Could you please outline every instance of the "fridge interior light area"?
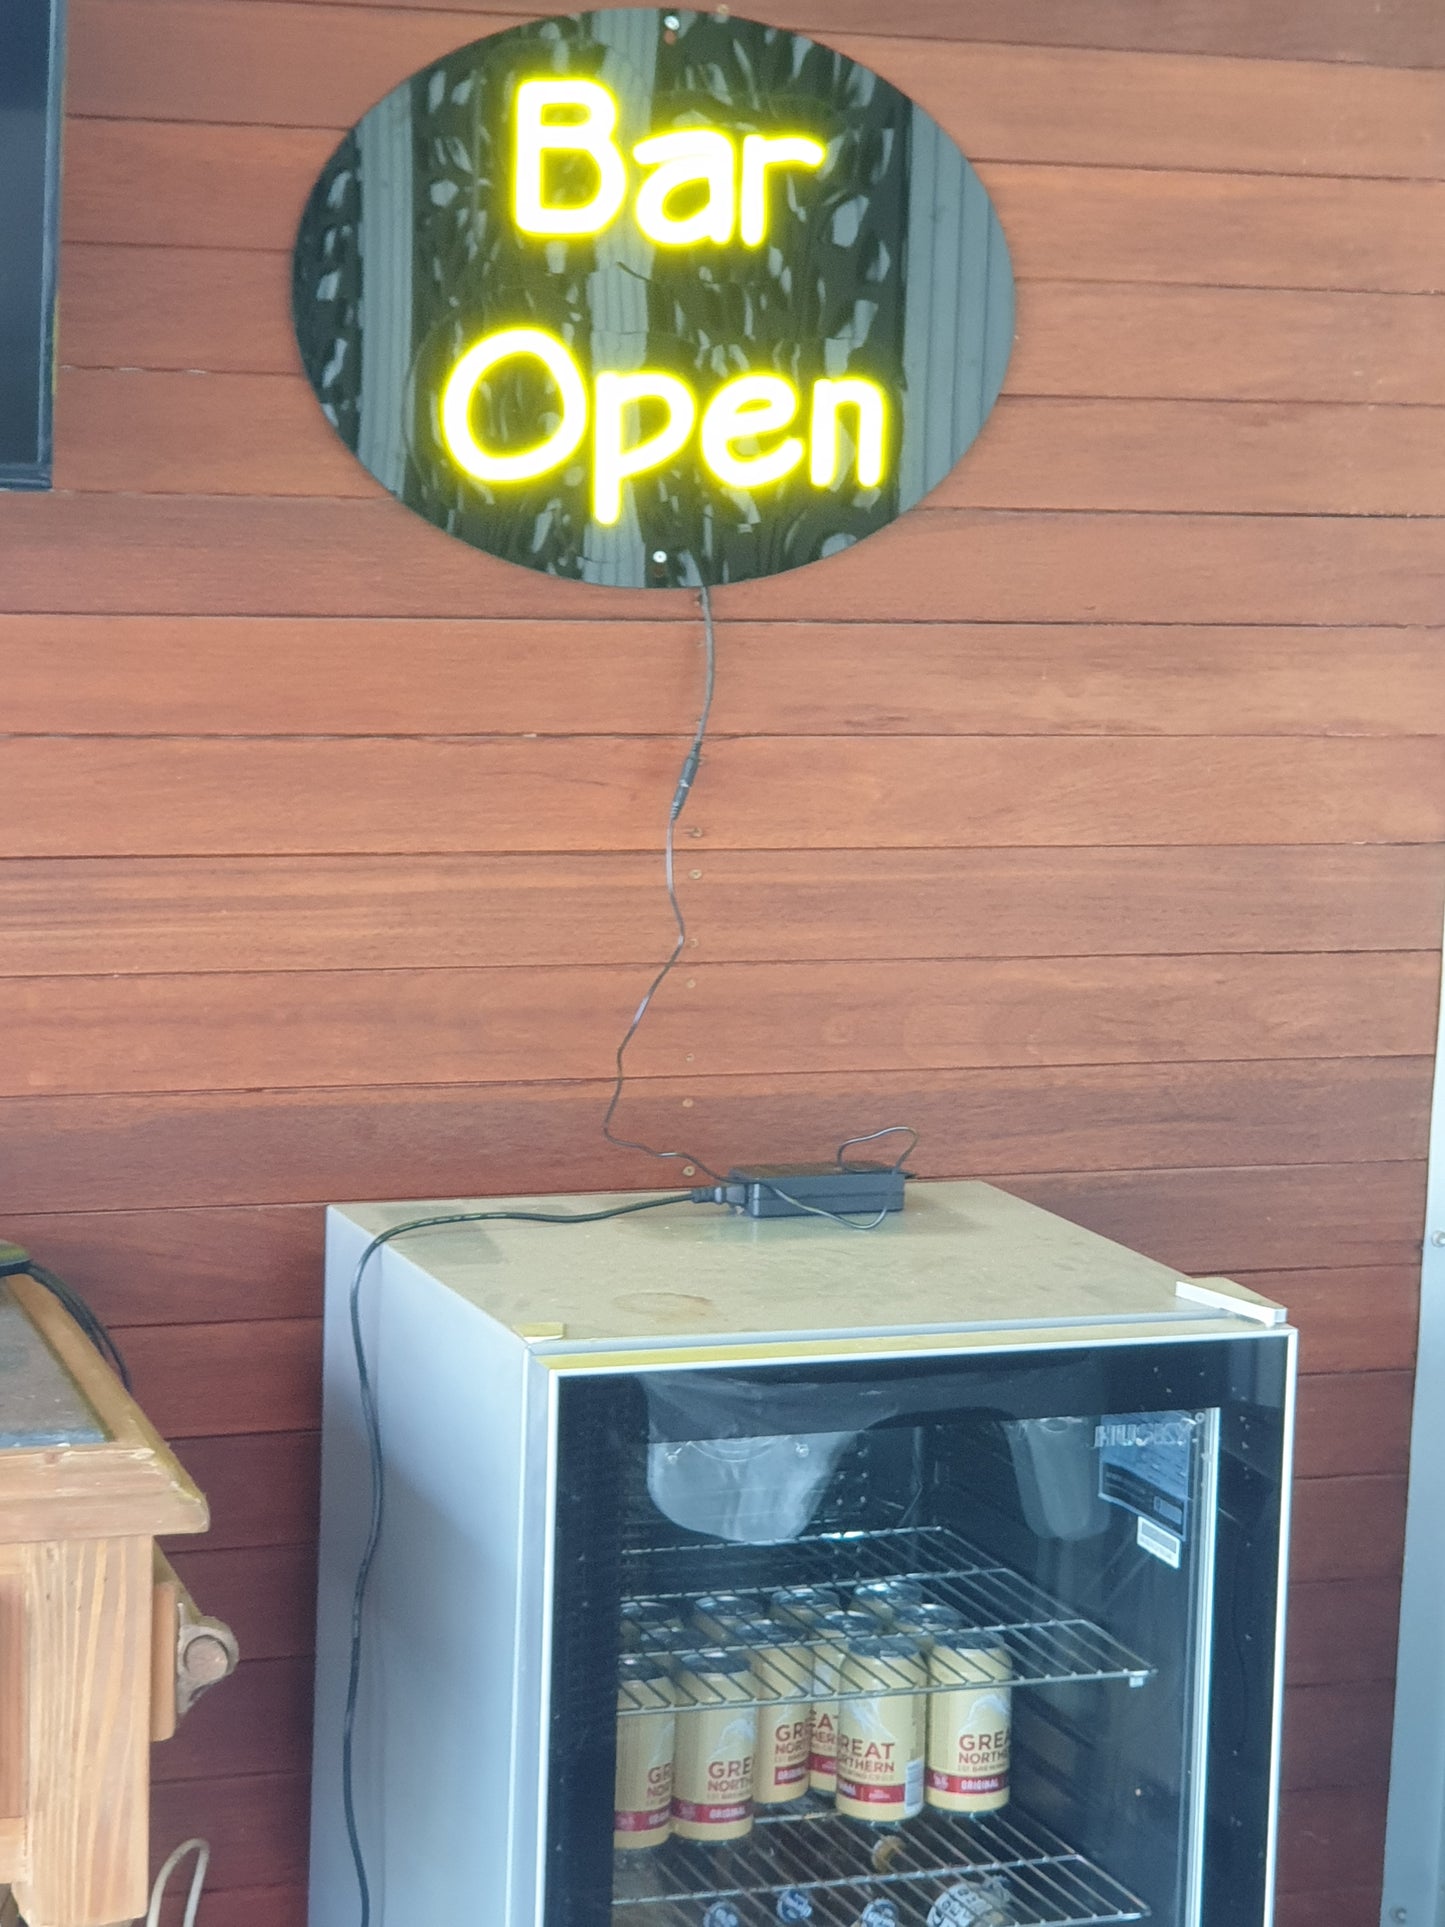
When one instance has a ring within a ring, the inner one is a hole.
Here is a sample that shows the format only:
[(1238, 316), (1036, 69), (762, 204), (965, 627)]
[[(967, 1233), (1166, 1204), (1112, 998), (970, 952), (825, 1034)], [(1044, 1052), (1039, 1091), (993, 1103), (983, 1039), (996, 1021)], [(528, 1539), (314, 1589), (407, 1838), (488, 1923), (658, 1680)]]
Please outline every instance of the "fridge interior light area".
[[(355, 1740), (355, 1806), (377, 1927), (754, 1927), (785, 1920), (834, 1927), (1063, 1927), (1146, 1920), (1167, 1927), (1264, 1927), (1271, 1917), (1294, 1338), (1277, 1307), (1225, 1286), (1206, 1304), (1180, 1296), (1178, 1274), (986, 1185), (910, 1185), (906, 1210), (866, 1235), (810, 1218), (756, 1221), (693, 1205), (571, 1228), (507, 1222), (428, 1231), (386, 1247), (369, 1266), (357, 1306), (378, 1400), (386, 1476), (384, 1526), (369, 1593)], [(354, 1927), (358, 1893), (342, 1810), (340, 1765), (354, 1586), (371, 1510), (349, 1309), (354, 1270), (368, 1239), (423, 1207), (372, 1205), (333, 1210), (329, 1232), (311, 1927)], [(511, 1200), (531, 1210), (594, 1211), (608, 1198)]]

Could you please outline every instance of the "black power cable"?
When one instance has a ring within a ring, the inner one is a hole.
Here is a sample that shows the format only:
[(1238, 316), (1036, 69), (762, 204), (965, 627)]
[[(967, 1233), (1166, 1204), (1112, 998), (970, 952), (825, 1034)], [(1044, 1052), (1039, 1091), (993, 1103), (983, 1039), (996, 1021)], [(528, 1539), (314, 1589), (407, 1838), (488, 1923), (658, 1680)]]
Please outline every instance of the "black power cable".
[(711, 717), (716, 681), (716, 639), (708, 586), (703, 583), (699, 592), (705, 644), (705, 679), (703, 700), (697, 723), (677, 779), (664, 834), (664, 883), (677, 934), (672, 950), (648, 986), (616, 1049), (614, 1086), (601, 1124), (602, 1137), (617, 1148), (639, 1151), (658, 1160), (678, 1160), (690, 1163), (718, 1183), (726, 1180), (690, 1151), (659, 1149), (639, 1141), (623, 1139), (614, 1133), (611, 1124), (621, 1099), (626, 1078), (625, 1055), (660, 988), (680, 960), (687, 945), (687, 922), (675, 888), (675, 831), (697, 775)]
[[(626, 1084), (625, 1056), (656, 995), (683, 955), (688, 939), (687, 921), (677, 894), (675, 878), (675, 831), (696, 777), (708, 732), (715, 693), (717, 660), (715, 629), (708, 584), (702, 583), (699, 590), (705, 649), (705, 678), (703, 699), (696, 727), (677, 780), (666, 824), (663, 847), (665, 888), (676, 931), (674, 946), (647, 988), (616, 1049), (614, 1083), (601, 1125), (603, 1139), (620, 1149), (637, 1151), (661, 1161), (684, 1161), (714, 1181), (715, 1191), (700, 1190), (694, 1194), (696, 1202), (729, 1202), (730, 1179), (689, 1150), (661, 1149), (640, 1141), (620, 1138), (611, 1127)], [(822, 1218), (850, 1230), (875, 1230), (890, 1215), (886, 1210), (864, 1221), (801, 1201), (774, 1182), (764, 1181), (764, 1188), (801, 1214)], [(909, 1125), (892, 1125), (847, 1139), (836, 1154), (839, 1170), (843, 1169), (843, 1152), (852, 1145), (904, 1132), (911, 1140), (893, 1168), (897, 1171), (918, 1140), (918, 1133)]]
[(0, 1276), (29, 1275), (56, 1299), (119, 1378), (127, 1393), (133, 1392), (132, 1381), (123, 1355), (107, 1327), (82, 1296), (57, 1275), (35, 1261), (23, 1247), (0, 1240)]

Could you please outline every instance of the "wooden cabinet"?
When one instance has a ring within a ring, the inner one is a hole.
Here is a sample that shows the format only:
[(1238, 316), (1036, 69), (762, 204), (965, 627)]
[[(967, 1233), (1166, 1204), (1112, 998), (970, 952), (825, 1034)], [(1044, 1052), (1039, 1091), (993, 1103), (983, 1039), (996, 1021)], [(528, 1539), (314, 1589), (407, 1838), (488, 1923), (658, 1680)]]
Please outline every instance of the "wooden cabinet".
[[(206, 1501), (115, 1377), (53, 1297), (27, 1276), (0, 1284), (0, 1897), (8, 1883), (27, 1927), (109, 1927), (145, 1914), (148, 1892), (149, 1747), (174, 1727), (176, 1664), (182, 1640), (183, 1599), (155, 1549), (156, 1535), (202, 1532), (207, 1524)], [(224, 1665), (213, 1651), (195, 1657), (217, 1677), (235, 1658), (223, 1627), (204, 1632), (228, 1653)]]

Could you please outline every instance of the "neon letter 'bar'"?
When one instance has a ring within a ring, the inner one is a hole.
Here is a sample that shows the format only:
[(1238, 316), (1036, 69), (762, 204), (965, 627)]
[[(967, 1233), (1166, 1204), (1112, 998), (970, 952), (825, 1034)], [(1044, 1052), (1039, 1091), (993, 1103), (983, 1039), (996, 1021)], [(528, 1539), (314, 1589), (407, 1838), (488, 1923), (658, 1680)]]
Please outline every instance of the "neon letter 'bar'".
[(856, 407), (856, 478), (862, 487), (876, 487), (884, 473), (886, 408), (884, 393), (876, 383), (859, 377), (835, 379), (821, 379), (814, 383), (810, 427), (810, 480), (818, 487), (830, 487), (838, 475), (841, 461), (839, 411), (846, 406)]
[(804, 453), (802, 440), (790, 435), (773, 449), (750, 456), (736, 455), (731, 444), (740, 439), (772, 433), (789, 425), (798, 411), (798, 394), (790, 382), (777, 375), (761, 374), (736, 377), (716, 392), (704, 413), (701, 435), (703, 457), (709, 468), (727, 486), (749, 490), (782, 479), (798, 465)]
[(749, 135), (743, 139), (741, 166), (741, 239), (749, 247), (759, 246), (765, 238), (767, 227), (767, 170), (772, 167), (799, 166), (815, 169), (821, 166), (827, 155), (826, 147), (814, 139), (801, 136), (772, 137)]
[[(516, 100), (514, 211), (518, 229), (538, 236), (576, 236), (600, 233), (615, 218), (627, 195), (626, 165), (613, 139), (620, 113), (614, 96), (598, 82), (579, 80), (529, 80), (518, 85)], [(592, 159), (598, 174), (598, 188), (591, 201), (555, 207), (543, 198), (545, 158), (548, 151), (583, 153)], [(558, 122), (548, 116), (557, 108), (580, 110), (581, 118)]]
[[(514, 328), (498, 332), (477, 342), (458, 361), (443, 389), (441, 413), (443, 437), (451, 456), (466, 473), (483, 482), (514, 482), (537, 477), (566, 460), (580, 445), (587, 427), (588, 401), (584, 380), (562, 341), (536, 328)], [(557, 385), (562, 401), (561, 421), (551, 435), (531, 449), (512, 454), (488, 452), (477, 440), (471, 424), (472, 403), (478, 384), (498, 363), (516, 356), (531, 356), (542, 362)]]
[[(634, 157), (641, 165), (655, 169), (636, 195), (635, 217), (642, 232), (659, 246), (681, 246), (703, 241), (724, 244), (732, 239), (736, 218), (735, 168), (737, 155), (731, 138), (714, 130), (694, 128), (647, 138), (633, 148)], [(703, 207), (691, 215), (675, 218), (666, 213), (666, 202), (673, 193), (698, 182), (707, 185), (707, 199)]]
[[(692, 432), (696, 416), (696, 400), (683, 382), (662, 372), (642, 371), (629, 374), (599, 373), (595, 383), (593, 478), (593, 504), (595, 519), (606, 526), (617, 523), (621, 513), (621, 485), (623, 480), (659, 466), (681, 448)], [(623, 413), (629, 403), (662, 400), (668, 412), (666, 422), (657, 432), (629, 448), (623, 448)]]

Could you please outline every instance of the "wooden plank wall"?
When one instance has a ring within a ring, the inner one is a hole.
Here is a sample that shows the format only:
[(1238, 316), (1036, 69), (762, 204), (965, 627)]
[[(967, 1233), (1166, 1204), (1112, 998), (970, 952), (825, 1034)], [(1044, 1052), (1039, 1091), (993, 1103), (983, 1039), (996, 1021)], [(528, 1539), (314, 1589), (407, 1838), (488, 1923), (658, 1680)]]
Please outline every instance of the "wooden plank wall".
[[(1305, 1330), (1282, 1876), (1282, 1926), (1373, 1924), (1378, 1896), (1445, 833), (1441, 769), (1445, 476), (1445, 20), (1434, 0), (919, 0), (903, 14), (860, 0), (758, 0), (777, 21), (825, 32), (920, 98), (957, 136), (997, 198), (1019, 273), (1019, 342), (1006, 393), (978, 449), (921, 511), (844, 558), (722, 594), (717, 731), (687, 819), (682, 866), (694, 948), (639, 1042), (627, 1123), (721, 1157), (828, 1148), (850, 1129), (913, 1119), (926, 1174), (982, 1175), (1189, 1270), (1231, 1272), (1287, 1300)], [(656, 847), (702, 664), (689, 600), (558, 585), (457, 547), (383, 497), (333, 440), (300, 377), (287, 323), (288, 248), (304, 193), (340, 131), (404, 73), (510, 15), (390, 0), (73, 0), (57, 491), (0, 501), (0, 971), (2, 1227), (88, 1291), (120, 1329), (147, 1402), (214, 1499), (215, 1533), (177, 1564), (242, 1635), (246, 1666), (158, 1756), (157, 1846), (199, 1829), (216, 1843), (209, 1927), (302, 1920), (321, 1200), (650, 1183), (655, 1170), (598, 1139), (611, 1048), (668, 936)]]

